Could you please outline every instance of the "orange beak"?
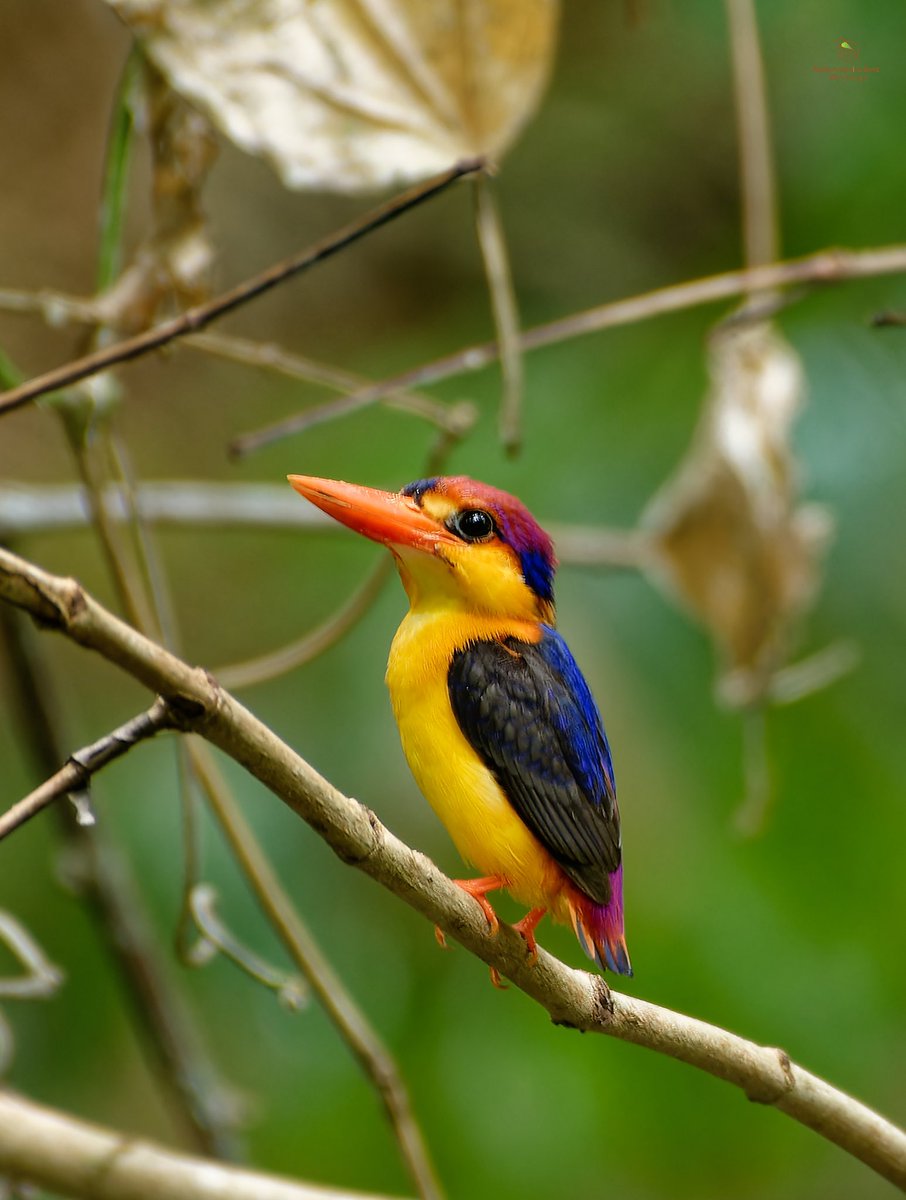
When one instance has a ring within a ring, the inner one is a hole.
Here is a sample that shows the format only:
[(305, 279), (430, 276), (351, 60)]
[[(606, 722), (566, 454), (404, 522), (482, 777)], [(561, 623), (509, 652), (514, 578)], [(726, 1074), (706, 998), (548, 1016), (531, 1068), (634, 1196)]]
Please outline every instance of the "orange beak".
[(444, 527), (423, 512), (412, 498), (399, 494), (334, 480), (290, 474), (287, 479), (296, 491), (334, 519), (358, 533), (385, 545), (411, 547), (430, 553), (434, 552), (438, 544), (457, 540)]

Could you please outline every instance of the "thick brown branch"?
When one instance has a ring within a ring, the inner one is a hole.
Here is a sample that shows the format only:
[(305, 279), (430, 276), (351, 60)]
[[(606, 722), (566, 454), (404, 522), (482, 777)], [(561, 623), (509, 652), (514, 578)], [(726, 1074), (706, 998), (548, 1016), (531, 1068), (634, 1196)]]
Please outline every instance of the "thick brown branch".
[(117, 364), (131, 360), (187, 334), (201, 330), (216, 319), (246, 303), (302, 271), (331, 256), (370, 232), (441, 192), (458, 179), (481, 170), (485, 166), (483, 158), (463, 160), (446, 171), (406, 190), (381, 206), (296, 255), (273, 266), (206, 303), (195, 307), (134, 337), (115, 343), (35, 378), (0, 395), (0, 415), (19, 407), (43, 394), (66, 387)]
[(301, 1183), (183, 1155), (113, 1130), (84, 1122), (34, 1103), (9, 1092), (0, 1092), (0, 1173), (41, 1186), (80, 1200), (134, 1200), (138, 1197), (153, 1197), (157, 1200), (295, 1200), (388, 1200), (377, 1196)]
[(758, 1045), (710, 1024), (610, 990), (602, 978), (569, 968), (542, 950), (533, 964), (518, 933), (504, 925), (497, 936), (489, 935), (484, 917), (470, 899), (423, 856), (402, 843), (361, 804), (344, 796), (202, 670), (193, 668), (140, 635), (103, 608), (73, 580), (56, 577), (6, 551), (0, 550), (0, 596), (31, 612), (42, 621), (108, 658), (165, 698), (180, 700), (186, 723), (240, 763), (321, 834), (338, 856), (367, 873), (538, 1001), (558, 1024), (605, 1034), (649, 1048), (695, 1066), (739, 1087), (752, 1100), (773, 1105), (829, 1139), (899, 1186), (906, 1187), (906, 1133), (859, 1102), (791, 1062), (783, 1051)]

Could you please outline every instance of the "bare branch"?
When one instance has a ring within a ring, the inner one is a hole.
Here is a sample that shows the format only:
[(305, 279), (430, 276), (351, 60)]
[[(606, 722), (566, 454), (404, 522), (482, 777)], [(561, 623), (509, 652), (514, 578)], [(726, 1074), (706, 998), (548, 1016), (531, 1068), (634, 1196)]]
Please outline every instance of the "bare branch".
[(484, 168), (484, 159), (466, 159), (446, 171), (406, 190), (381, 206), (296, 255), (273, 266), (206, 303), (195, 307), (136, 336), (111, 345), (50, 371), (0, 395), (0, 415), (23, 405), (43, 394), (68, 386), (117, 364), (132, 360), (189, 333), (198, 331), (213, 321), (266, 292), (296, 274), (331, 256), (362, 237), (441, 192), (457, 180)]
[(558, 1024), (615, 1037), (664, 1053), (736, 1085), (753, 1101), (772, 1105), (829, 1139), (899, 1186), (906, 1187), (906, 1134), (866, 1106), (791, 1062), (785, 1052), (753, 1043), (717, 1027), (609, 989), (601, 977), (569, 968), (541, 949), (533, 963), (520, 936), (506, 925), (493, 937), (479, 908), (423, 855), (403, 844), (362, 805), (344, 796), (202, 670), (188, 665), (148, 640), (103, 608), (73, 580), (54, 576), (10, 553), (0, 549), (0, 596), (105, 657), (178, 706), (186, 724), (224, 750), (308, 822), (344, 861), (364, 871), (539, 1002)]
[[(650, 291), (630, 298), (607, 303), (532, 328), (520, 334), (519, 343), (523, 353), (598, 331), (631, 324), (671, 313), (728, 299), (754, 291), (807, 283), (824, 284), (906, 271), (906, 244), (859, 250), (824, 250), (803, 258), (724, 273)], [(345, 413), (364, 409), (400, 388), (421, 387), (486, 368), (499, 358), (498, 343), (490, 342), (469, 347), (400, 373), (343, 399)], [(297, 430), (301, 414), (257, 432), (242, 436), (242, 447), (257, 449)]]
[(167, 704), (158, 699), (148, 710), (134, 717), (117, 729), (71, 755), (65, 765), (52, 777), (0, 816), (0, 842), (6, 837), (55, 800), (71, 792), (86, 788), (93, 774), (131, 749), (140, 742), (153, 736), (162, 730), (174, 727), (174, 718)]
[(75, 1119), (8, 1092), (0, 1092), (0, 1172), (82, 1200), (128, 1200), (153, 1196), (157, 1200), (229, 1200), (386, 1200), (390, 1198), (296, 1182), (180, 1154), (123, 1133)]

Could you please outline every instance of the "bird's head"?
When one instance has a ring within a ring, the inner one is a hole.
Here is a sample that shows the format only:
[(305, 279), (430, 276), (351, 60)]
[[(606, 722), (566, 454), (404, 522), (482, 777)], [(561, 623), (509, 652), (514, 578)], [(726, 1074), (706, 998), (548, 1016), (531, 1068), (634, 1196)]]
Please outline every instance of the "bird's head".
[(448, 608), (516, 619), (554, 621), (553, 579), (556, 563), (552, 542), (520, 501), (509, 494), (465, 476), (437, 477), (415, 481), (396, 493), (325, 479), (291, 474), (288, 478), (295, 490), (345, 526), (387, 546), (394, 553), (413, 611)]

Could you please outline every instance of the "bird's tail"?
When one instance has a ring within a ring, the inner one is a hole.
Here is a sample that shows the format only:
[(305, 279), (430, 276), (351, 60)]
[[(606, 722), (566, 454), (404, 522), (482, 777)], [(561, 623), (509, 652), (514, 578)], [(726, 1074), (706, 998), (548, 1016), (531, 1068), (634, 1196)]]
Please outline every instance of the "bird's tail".
[(611, 900), (606, 904), (597, 904), (580, 893), (574, 892), (569, 899), (570, 916), (576, 935), (586, 954), (603, 970), (609, 970), (628, 977), (633, 975), (624, 934), (622, 887), (622, 864), (610, 877), (612, 887)]

